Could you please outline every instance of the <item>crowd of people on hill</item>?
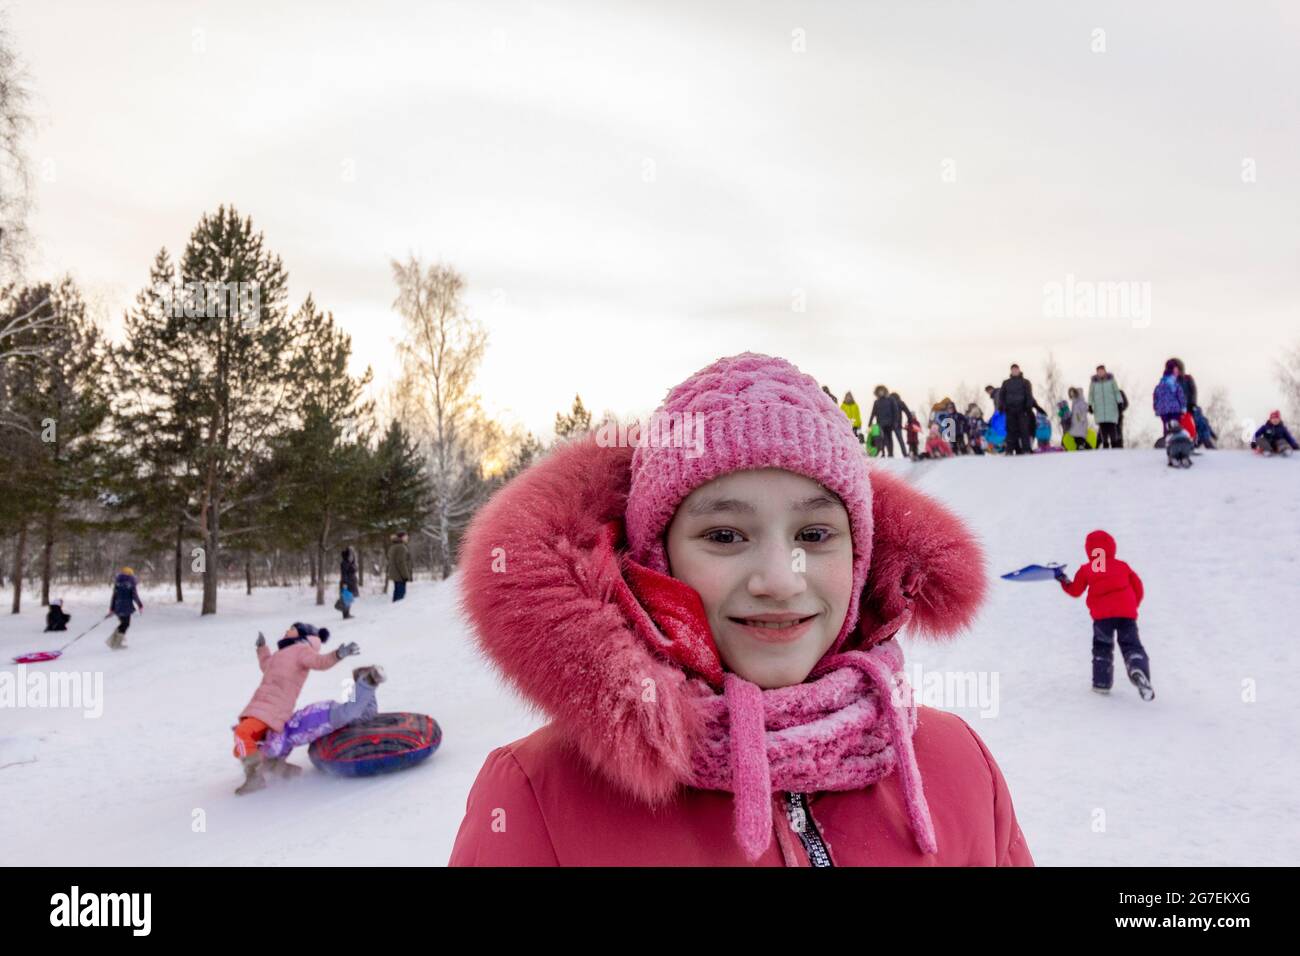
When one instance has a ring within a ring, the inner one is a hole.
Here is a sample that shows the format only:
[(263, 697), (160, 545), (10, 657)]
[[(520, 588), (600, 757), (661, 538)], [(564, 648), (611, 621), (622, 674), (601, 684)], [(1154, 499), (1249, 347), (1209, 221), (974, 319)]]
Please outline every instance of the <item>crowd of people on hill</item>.
[[(826, 385), (821, 388), (843, 410), (870, 456), (895, 457), (895, 443), (899, 454), (916, 460), (970, 454), (1022, 455), (1046, 451), (1077, 451), (1124, 448), (1124, 419), (1131, 402), (1107, 367), (1098, 364), (1086, 388), (1071, 386), (1050, 413), (1039, 402), (1019, 365), (1013, 363), (1002, 385), (987, 385), (984, 390), (993, 408), (988, 420), (981, 405), (971, 401), (963, 411), (949, 396), (933, 404), (924, 419), (910, 409), (897, 392), (879, 384), (873, 391), (873, 400), (864, 423), (863, 411), (850, 391), (841, 402)], [(1155, 447), (1165, 448), (1173, 464), (1188, 464), (1198, 448), (1213, 449), (1218, 437), (1198, 403), (1197, 383), (1180, 358), (1169, 358), (1152, 393), (1153, 412), (1160, 420), (1162, 434)], [(1287, 454), (1298, 446), (1275, 409), (1255, 434), (1250, 446), (1263, 454)], [(1054, 444), (1054, 423), (1060, 439)]]

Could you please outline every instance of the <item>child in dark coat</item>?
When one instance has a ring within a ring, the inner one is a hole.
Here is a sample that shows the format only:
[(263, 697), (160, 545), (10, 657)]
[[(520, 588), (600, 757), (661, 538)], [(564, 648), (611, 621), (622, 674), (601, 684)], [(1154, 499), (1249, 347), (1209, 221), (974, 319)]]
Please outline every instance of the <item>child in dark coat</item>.
[(1181, 424), (1176, 423), (1171, 425), (1165, 439), (1165, 448), (1167, 456), (1167, 465), (1171, 467), (1191, 467), (1193, 463), (1191, 457), (1195, 444), (1194, 440)]
[(47, 616), (45, 631), (66, 631), (70, 616), (63, 611), (61, 599), (50, 600)]
[(907, 424), (907, 440), (909, 456), (913, 461), (919, 460), (920, 455), (919, 450), (920, 443), (921, 425), (915, 418), (910, 418)]
[(1268, 420), (1256, 431), (1251, 444), (1256, 450), (1265, 455), (1279, 454), (1286, 455), (1291, 451), (1300, 447), (1283, 422), (1279, 410), (1273, 410), (1270, 414)]
[(1116, 542), (1110, 534), (1102, 530), (1095, 530), (1086, 537), (1085, 546), (1090, 562), (1081, 566), (1072, 580), (1061, 569), (1057, 569), (1056, 576), (1066, 594), (1077, 598), (1088, 590), (1087, 605), (1093, 619), (1093, 691), (1108, 695), (1112, 684), (1113, 647), (1116, 636), (1131, 681), (1137, 688), (1143, 700), (1152, 700), (1154, 695), (1150, 680), (1149, 659), (1140, 641), (1137, 626), (1137, 611), (1145, 593), (1141, 580), (1128, 564), (1115, 558)]

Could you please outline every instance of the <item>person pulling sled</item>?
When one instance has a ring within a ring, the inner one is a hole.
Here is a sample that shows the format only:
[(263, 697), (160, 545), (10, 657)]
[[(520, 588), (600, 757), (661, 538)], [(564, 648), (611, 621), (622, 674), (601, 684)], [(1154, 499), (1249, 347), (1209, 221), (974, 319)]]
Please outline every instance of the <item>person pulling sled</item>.
[(138, 581), (131, 567), (123, 567), (115, 579), (108, 616), (116, 615), (119, 622), (118, 627), (108, 637), (105, 643), (112, 649), (125, 649), (125, 637), (133, 615), (137, 608), (143, 612), (143, 603), (138, 594)]

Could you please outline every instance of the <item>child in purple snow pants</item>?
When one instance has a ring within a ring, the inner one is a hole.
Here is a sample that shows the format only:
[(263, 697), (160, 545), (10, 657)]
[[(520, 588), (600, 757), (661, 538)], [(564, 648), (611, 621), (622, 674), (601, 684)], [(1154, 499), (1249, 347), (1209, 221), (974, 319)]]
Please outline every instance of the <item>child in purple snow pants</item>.
[[(258, 744), (264, 758), (286, 758), (295, 747), (309, 744), (333, 731), (357, 722), (373, 718), (378, 712), (376, 685), (384, 680), (382, 668), (359, 668), (354, 675), (355, 685), (354, 699), (342, 702), (329, 700), (313, 702), (298, 710), (286, 722), (281, 732), (270, 731)], [(363, 672), (377, 671), (378, 675)]]

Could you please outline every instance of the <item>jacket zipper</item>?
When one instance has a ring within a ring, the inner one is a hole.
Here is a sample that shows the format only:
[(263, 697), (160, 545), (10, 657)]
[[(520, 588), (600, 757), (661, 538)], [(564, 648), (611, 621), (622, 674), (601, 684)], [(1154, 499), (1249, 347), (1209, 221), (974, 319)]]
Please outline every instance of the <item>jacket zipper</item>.
[(834, 867), (828, 850), (817, 829), (804, 794), (791, 792), (787, 794), (788, 806), (788, 819), (791, 827), (798, 835), (812, 867)]

